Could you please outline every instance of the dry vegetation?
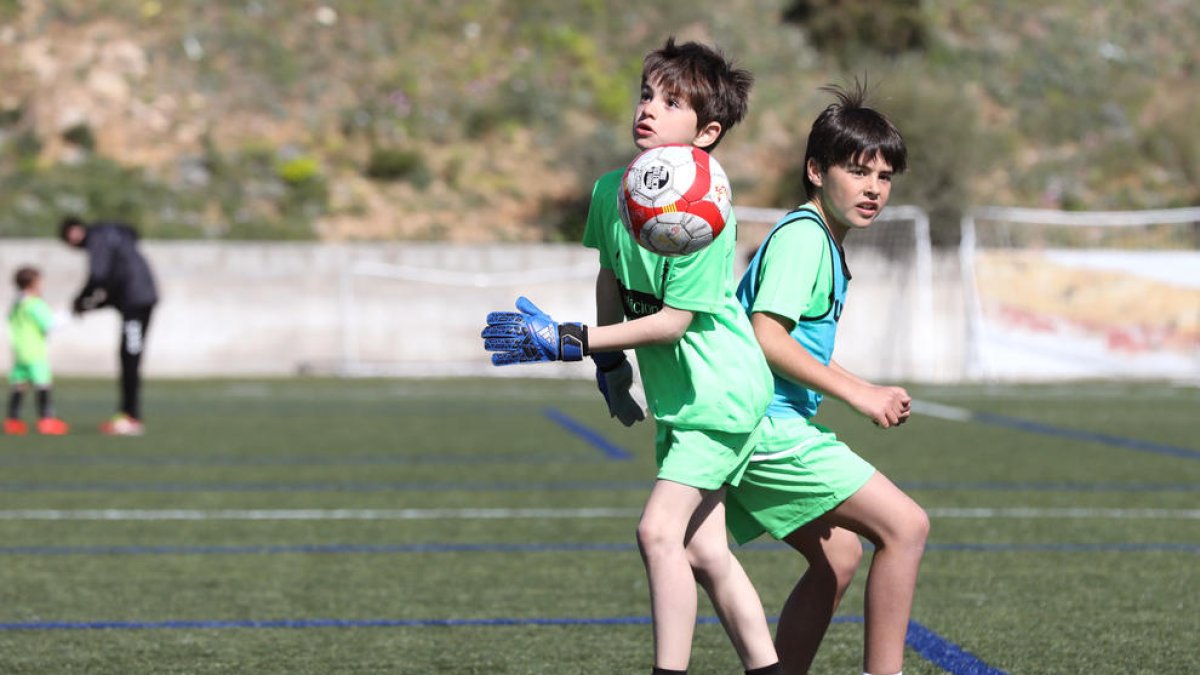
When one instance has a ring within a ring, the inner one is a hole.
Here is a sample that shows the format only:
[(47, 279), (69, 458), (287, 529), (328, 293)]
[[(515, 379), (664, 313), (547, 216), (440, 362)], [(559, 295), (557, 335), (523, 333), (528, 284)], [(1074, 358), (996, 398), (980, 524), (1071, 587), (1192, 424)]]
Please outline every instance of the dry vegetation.
[(0, 236), (44, 234), (63, 210), (137, 220), (150, 236), (267, 238), (509, 240), (570, 239), (578, 234), (592, 178), (631, 155), (626, 131), (642, 54), (670, 34), (717, 43), (758, 76), (750, 118), (719, 151), (742, 205), (786, 206), (800, 195), (793, 177), (809, 122), (827, 101), (816, 87), (865, 73), (874, 85), (877, 105), (895, 118), (908, 136), (914, 157), (896, 200), (929, 207), (944, 241), (952, 237), (958, 211), (973, 203), (1074, 208), (1146, 208), (1200, 203), (1200, 144), (1191, 119), (1200, 100), (1200, 58), (1193, 47), (1200, 20), (1198, 5), (1180, 0), (1063, 3), (927, 0), (894, 21), (923, 22), (920, 44), (882, 54), (827, 39), (839, 25), (784, 22), (785, 10), (808, 4), (829, 18), (855, 4), (830, 0), (662, 4), (583, 1), (395, 3), (378, 0), (323, 2), (104, 0), (0, 0), (0, 179)]

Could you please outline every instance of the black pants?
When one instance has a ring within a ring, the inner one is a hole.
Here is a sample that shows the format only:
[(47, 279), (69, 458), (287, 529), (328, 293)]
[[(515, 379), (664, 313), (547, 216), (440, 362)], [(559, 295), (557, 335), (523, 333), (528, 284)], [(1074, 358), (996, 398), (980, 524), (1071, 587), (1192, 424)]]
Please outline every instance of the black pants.
[(140, 400), (141, 378), (140, 369), (141, 358), (145, 347), (145, 340), (153, 306), (140, 308), (128, 308), (122, 312), (120, 352), (121, 374), (120, 384), (121, 394), (119, 411), (141, 421)]

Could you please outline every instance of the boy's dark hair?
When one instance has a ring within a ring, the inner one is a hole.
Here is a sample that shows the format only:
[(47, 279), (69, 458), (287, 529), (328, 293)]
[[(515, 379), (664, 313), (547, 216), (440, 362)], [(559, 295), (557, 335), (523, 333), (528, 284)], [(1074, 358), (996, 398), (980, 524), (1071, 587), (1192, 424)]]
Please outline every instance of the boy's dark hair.
[(907, 150), (900, 131), (881, 113), (865, 105), (867, 94), (866, 83), (856, 81), (854, 89), (850, 91), (834, 85), (821, 86), (821, 90), (833, 94), (839, 101), (828, 106), (815, 120), (809, 134), (804, 161), (804, 185), (808, 199), (814, 199), (817, 189), (806, 174), (810, 159), (815, 160), (821, 171), (856, 160), (864, 159), (868, 160), (878, 155), (892, 167), (893, 174), (903, 173), (907, 164)]
[(646, 55), (643, 62), (642, 85), (655, 81), (666, 93), (683, 98), (697, 114), (698, 129), (715, 120), (722, 126), (717, 140), (703, 150), (710, 151), (716, 147), (727, 131), (743, 119), (747, 113), (749, 94), (755, 78), (748, 70), (738, 68), (717, 49), (695, 42), (676, 44), (674, 36), (668, 39), (663, 47)]
[(37, 268), (29, 266), (24, 266), (19, 268), (14, 275), (14, 283), (18, 290), (23, 291), (28, 289), (40, 276), (40, 272)]
[(82, 219), (75, 215), (67, 215), (60, 220), (59, 235), (61, 240), (65, 242), (67, 241), (67, 232), (73, 227), (77, 226), (86, 227), (86, 225)]

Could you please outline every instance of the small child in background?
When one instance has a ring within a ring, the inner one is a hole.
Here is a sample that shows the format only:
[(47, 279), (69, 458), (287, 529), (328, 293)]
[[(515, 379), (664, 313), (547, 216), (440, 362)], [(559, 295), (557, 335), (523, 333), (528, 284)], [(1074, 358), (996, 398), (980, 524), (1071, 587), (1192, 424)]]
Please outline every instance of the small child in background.
[(48, 355), (47, 336), (53, 326), (53, 316), (50, 307), (41, 297), (41, 272), (36, 268), (25, 266), (17, 270), (13, 280), (19, 293), (8, 314), (9, 337), (13, 355), (13, 362), (10, 374), (10, 393), (4, 428), (5, 435), (24, 435), (27, 431), (26, 424), (19, 418), (24, 393), (32, 386), (36, 392), (37, 410), (39, 419), (36, 426), (38, 432), (45, 435), (65, 435), (69, 428), (67, 424), (54, 416), (51, 401), (51, 372)]

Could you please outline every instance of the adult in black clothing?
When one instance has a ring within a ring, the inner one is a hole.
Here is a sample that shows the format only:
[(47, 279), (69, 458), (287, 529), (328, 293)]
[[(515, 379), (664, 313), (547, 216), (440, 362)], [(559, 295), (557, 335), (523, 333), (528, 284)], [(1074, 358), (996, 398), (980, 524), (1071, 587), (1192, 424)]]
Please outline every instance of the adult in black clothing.
[(102, 432), (117, 435), (140, 435), (143, 431), (140, 398), (141, 379), (140, 368), (146, 333), (153, 309), (158, 300), (157, 288), (149, 265), (137, 247), (138, 235), (132, 227), (121, 223), (105, 222), (86, 224), (78, 217), (68, 216), (61, 222), (60, 237), (69, 246), (84, 249), (89, 257), (89, 270), (87, 282), (74, 300), (73, 309), (76, 314), (104, 307), (113, 307), (120, 312), (122, 319), (120, 350), (121, 377), (120, 382), (120, 404), (117, 415), (101, 426)]

